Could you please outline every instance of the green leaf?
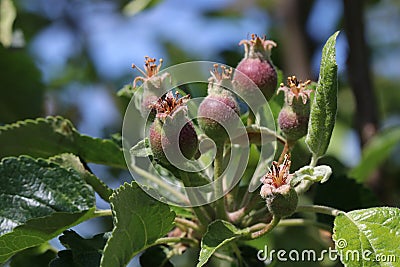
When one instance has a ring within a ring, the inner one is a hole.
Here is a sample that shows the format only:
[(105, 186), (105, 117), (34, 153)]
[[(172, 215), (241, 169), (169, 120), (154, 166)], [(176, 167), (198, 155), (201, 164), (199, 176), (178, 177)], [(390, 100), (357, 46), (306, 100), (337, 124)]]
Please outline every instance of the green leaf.
[(123, 156), (122, 149), (112, 141), (91, 137), (78, 133), (70, 121), (61, 117), (48, 117), (46, 118), (39, 118), (35, 120), (30, 119), (12, 124), (0, 126), (0, 157), (11, 156), (17, 156), (23, 154), (32, 156), (45, 158), (64, 153), (73, 153), (84, 159), (85, 161), (112, 166), (120, 168), (126, 168), (126, 164)]
[(320, 69), (320, 73), (314, 99), (311, 108), (310, 118), (308, 127), (308, 131), (305, 142), (313, 155), (313, 159), (318, 159), (325, 154), (328, 147), (336, 119), (337, 107), (337, 92), (338, 88), (337, 79), (337, 70), (335, 46), (337, 37), (340, 32), (336, 32), (328, 39), (323, 49)]
[[(45, 87), (42, 81), (41, 73), (31, 56), (27, 51), (29, 49), (6, 49), (0, 43), (0, 69), (3, 70), (0, 81), (0, 125), (1, 125), (23, 119), (41, 116), (43, 112), (45, 92)], [(0, 153), (5, 148), (1, 145)], [(21, 79), (21, 74), (24, 73), (23, 79)], [(29, 20), (25, 25), (31, 23)]]
[(122, 97), (124, 97), (130, 100), (133, 97), (135, 89), (132, 84), (133, 83), (130, 83), (125, 85), (117, 92), (117, 96)]
[(332, 173), (332, 171), (330, 167), (326, 165), (320, 165), (315, 167), (309, 166), (305, 166), (294, 172), (293, 177), (291, 180), (291, 184), (292, 186), (296, 186), (303, 181), (319, 182), (323, 183), (327, 181)]
[(27, 222), (29, 219), (41, 217), (50, 215), (55, 212), (79, 212), (88, 210), (95, 205), (95, 199), (93, 190), (88, 186), (77, 172), (71, 169), (65, 169), (58, 165), (40, 159), (36, 160), (26, 156), (22, 156), (18, 158), (12, 157), (3, 159), (0, 163), (0, 184), (2, 185), (0, 189), (0, 220), (1, 224), (0, 235), (10, 232), (14, 228)]
[(203, 237), (201, 243), (201, 248), (199, 258), (199, 262), (196, 267), (204, 266), (208, 261), (212, 255), (214, 253), (220, 248), (225, 245), (247, 234), (249, 231), (237, 229), (235, 226), (228, 222), (222, 220), (218, 220), (211, 223), (208, 227), (207, 231)]
[(2, 43), (4, 47), (8, 47), (11, 45), (12, 41), (13, 32), (12, 28), (14, 21), (16, 17), (16, 10), (14, 5), (12, 1), (10, 0), (1, 0), (0, 5), (0, 43)]
[(56, 236), (68, 227), (72, 226), (93, 216), (93, 212), (95, 208), (95, 198), (93, 190), (88, 186), (80, 175), (72, 169), (66, 169), (56, 164), (40, 159), (36, 160), (25, 156), (17, 158), (12, 157), (3, 159), (0, 163), (0, 214), (0, 262), (3, 262), (17, 252), (26, 248), (38, 245)]
[(153, 156), (153, 154), (150, 147), (149, 139), (146, 136), (146, 138), (140, 141), (134, 146), (130, 149), (130, 153), (132, 156), (139, 157), (144, 157)]
[(176, 216), (183, 217), (183, 218), (187, 218), (191, 219), (194, 218), (194, 215), (191, 209), (190, 208), (186, 208), (178, 206), (174, 206), (172, 205), (171, 204), (170, 209), (175, 212)]
[[(336, 217), (334, 223), (334, 233), (333, 238), (335, 245), (341, 256), (341, 261), (347, 266), (397, 266), (400, 259), (400, 212), (399, 208), (383, 207), (357, 210), (342, 214)], [(387, 260), (392, 256), (396, 263), (390, 261), (382, 261), (378, 262), (379, 257), (386, 257)], [(363, 258), (363, 254), (368, 258)]]
[(109, 237), (110, 233), (104, 233), (96, 235), (89, 239), (85, 239), (72, 230), (68, 230), (63, 233), (63, 235), (59, 237), (60, 242), (69, 250), (63, 250), (58, 253), (58, 257), (51, 262), (50, 267), (58, 267), (65, 266), (66, 263), (73, 263), (68, 266), (83, 267), (99, 267), (103, 249)]
[(67, 169), (71, 168), (79, 173), (85, 180), (99, 195), (103, 199), (108, 202), (110, 197), (113, 192), (114, 191), (110, 188), (101, 180), (96, 176), (87, 170), (86, 170), (84, 166), (78, 157), (72, 154), (66, 153), (49, 158), (49, 161), (53, 162)]
[(114, 215), (114, 227), (111, 238), (107, 242), (101, 262), (102, 267), (124, 266), (129, 262), (131, 258), (147, 248), (153, 245), (157, 239), (164, 236), (170, 231), (174, 224), (175, 213), (171, 211), (168, 205), (158, 201), (147, 194), (134, 182), (130, 184), (126, 183), (114, 192), (110, 199), (112, 208)]
[(49, 216), (30, 220), (25, 224), (15, 228), (13, 231), (4, 235), (0, 236), (0, 263), (5, 262), (6, 260), (17, 252), (27, 248), (39, 245), (61, 234), (63, 231), (91, 218), (95, 217), (95, 208), (91, 208), (90, 210), (82, 212), (76, 213), (57, 212)]
[(57, 253), (55, 249), (51, 247), (48, 243), (46, 243), (36, 247), (29, 248), (18, 253), (12, 257), (10, 263), (10, 267), (27, 267), (25, 266), (34, 267), (39, 267), (48, 266), (51, 260), (54, 259)]
[(366, 145), (363, 150), (362, 154), (362, 158), (359, 164), (355, 168), (350, 171), (349, 176), (353, 178), (358, 182), (364, 182), (370, 176), (372, 172), (380, 166), (389, 156), (393, 150), (400, 141), (400, 128), (396, 127), (397, 128), (392, 128), (382, 132), (372, 138)]

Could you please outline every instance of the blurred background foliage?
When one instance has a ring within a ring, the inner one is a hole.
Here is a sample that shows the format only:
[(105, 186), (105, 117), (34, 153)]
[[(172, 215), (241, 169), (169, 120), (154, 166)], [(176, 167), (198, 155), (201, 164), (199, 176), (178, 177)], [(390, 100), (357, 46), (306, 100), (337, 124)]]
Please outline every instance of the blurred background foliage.
[[(322, 45), (335, 30), (342, 30), (337, 45), (337, 56), (339, 71), (338, 117), (328, 155), (321, 162), (334, 166), (334, 176), (328, 184), (315, 186), (309, 197), (317, 202), (346, 210), (380, 204), (385, 205), (400, 206), (400, 87), (400, 4), (397, 0), (368, 1), (310, 0), (306, 1), (284, 0), (277, 1), (245, 0), (115, 0), (1, 0), (0, 23), (0, 125), (38, 116), (61, 115), (71, 120), (80, 132), (93, 136), (107, 138), (120, 131), (127, 99), (117, 97), (115, 93), (140, 73), (130, 68), (132, 62), (141, 67), (145, 55), (164, 59), (165, 67), (190, 60), (209, 60), (236, 66), (244, 53), (238, 42), (253, 33), (265, 35), (279, 44), (272, 52), (273, 63), (282, 70), (284, 76), (295, 75), (302, 79), (317, 80)], [(129, 178), (129, 174), (93, 165), (94, 171), (114, 188)], [(298, 145), (294, 152), (294, 168), (307, 163), (309, 159), (305, 145)], [(278, 106), (283, 98), (275, 97), (271, 106)], [(109, 221), (101, 229), (111, 226)]]

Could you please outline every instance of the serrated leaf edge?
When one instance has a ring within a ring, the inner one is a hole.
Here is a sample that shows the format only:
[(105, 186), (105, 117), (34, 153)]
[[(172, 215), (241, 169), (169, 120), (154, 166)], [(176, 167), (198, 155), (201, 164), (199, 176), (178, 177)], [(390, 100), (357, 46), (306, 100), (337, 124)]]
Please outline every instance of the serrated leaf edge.
[[(364, 229), (359, 228), (356, 222), (349, 216), (351, 213), (368, 212), (372, 212), (374, 208), (375, 209), (379, 209), (379, 211), (383, 211), (386, 210), (390, 211), (393, 209), (398, 210), (400, 214), (400, 209), (394, 207), (390, 207), (386, 206), (387, 207), (380, 207), (363, 209), (355, 210), (348, 212), (342, 212), (338, 215), (340, 216), (344, 216), (351, 221), (354, 225), (359, 231), (360, 234), (357, 236), (359, 237), (361, 233), (362, 235), (366, 236), (363, 230)], [(335, 248), (337, 248), (336, 243), (339, 240), (336, 240), (336, 224), (333, 230), (335, 232), (333, 233), (332, 238), (335, 244)], [(370, 240), (366, 238), (366, 239), (368, 242), (368, 243), (373, 250), (373, 251), (376, 256), (376, 251), (377, 251), (370, 242)], [(344, 262), (341, 263), (345, 264)]]
[[(68, 138), (72, 138), (76, 135), (82, 138), (87, 138), (101, 143), (102, 144), (106, 144), (115, 146), (123, 155), (123, 149), (117, 145), (114, 141), (110, 139), (106, 139), (98, 138), (83, 134), (78, 131), (74, 126), (71, 121), (61, 116), (48, 116), (46, 117), (40, 117), (35, 119), (31, 119), (21, 120), (13, 123), (0, 126), (0, 138), (3, 132), (16, 129), (21, 128), (25, 126), (29, 127), (31, 125), (38, 125), (42, 123), (54, 125), (56, 123), (65, 123), (65, 131), (70, 131), (70, 133), (66, 132), (65, 133), (61, 130), (58, 130), (56, 126), (55, 131), (62, 135)], [(102, 164), (108, 165), (120, 168), (126, 168), (126, 165), (121, 163), (115, 164), (116, 163), (109, 164), (103, 163), (99, 163)], [(64, 151), (67, 153), (71, 151)]]
[(213, 251), (206, 259), (202, 264), (200, 259), (201, 255), (201, 250), (200, 252), (198, 260), (199, 261), (196, 267), (201, 267), (208, 262), (211, 257), (217, 250), (233, 240), (240, 238), (245, 235), (249, 233), (249, 229), (240, 229), (236, 228), (236, 226), (226, 221), (222, 220), (219, 219), (214, 221), (208, 225), (207, 230), (206, 232), (202, 238), (200, 248), (202, 251), (203, 243), (203, 239), (210, 229), (215, 223), (222, 222), (227, 228), (231, 227), (235, 228), (233, 229), (239, 233), (230, 238), (226, 239), (213, 249)]
[[(113, 201), (117, 196), (118, 194), (127, 189), (127, 185), (128, 186), (132, 187), (135, 183), (139, 188), (143, 187), (147, 187), (148, 186), (140, 185), (136, 182), (134, 181), (130, 183), (126, 182), (119, 187), (115, 189), (109, 199), (110, 199), (110, 204), (113, 218), (114, 226), (112, 230), (108, 240), (110, 240), (112, 239), (114, 232), (115, 229), (117, 228), (118, 220), (115, 210), (114, 206)], [(157, 244), (151, 244), (146, 246), (144, 246), (141, 251), (136, 252), (139, 253), (150, 247)], [(104, 252), (100, 262), (100, 267), (105, 267), (103, 266)], [(104, 245), (103, 251), (107, 251), (106, 250), (109, 244), (107, 240), (105, 247)], [(172, 212), (176, 215), (176, 213), (171, 209), (169, 210)], [(162, 221), (162, 226), (164, 226), (164, 221)], [(146, 236), (146, 240), (145, 245), (147, 242), (147, 233)], [(142, 222), (143, 225), (146, 225), (143, 221)], [(146, 227), (143, 228), (146, 229)]]

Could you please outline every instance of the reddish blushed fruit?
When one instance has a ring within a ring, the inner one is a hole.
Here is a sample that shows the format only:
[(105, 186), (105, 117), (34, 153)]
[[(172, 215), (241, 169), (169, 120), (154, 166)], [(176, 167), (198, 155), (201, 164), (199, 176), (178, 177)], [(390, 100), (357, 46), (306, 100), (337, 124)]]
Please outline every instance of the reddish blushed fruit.
[(309, 101), (311, 90), (307, 90), (306, 87), (312, 82), (308, 80), (304, 84), (302, 81), (298, 81), (296, 77), (294, 76), (288, 78), (288, 85), (287, 87), (282, 84), (277, 92), (284, 91), (285, 95), (285, 101), (284, 106), (279, 113), (278, 122), (280, 128), (285, 135), (288, 141), (293, 142), (301, 138), (307, 134), (309, 118), (310, 114), (310, 101)]
[[(235, 90), (239, 95), (246, 99), (256, 96), (254, 91), (259, 89), (268, 101), (274, 95), (277, 85), (277, 73), (271, 61), (270, 56), (271, 49), (276, 46), (276, 43), (270, 40), (266, 40), (266, 38), (261, 38), (253, 34), (251, 40), (243, 40), (238, 44), (243, 44), (245, 48), (245, 53), (244, 57), (240, 62), (237, 67), (233, 78)], [(256, 87), (248, 80), (250, 79), (257, 87)]]
[(236, 101), (232, 96), (226, 95), (213, 95), (211, 94), (206, 97), (200, 105), (198, 112), (198, 117), (199, 125), (206, 135), (215, 141), (224, 141), (228, 136), (227, 132), (234, 128), (237, 124), (237, 119), (239, 112), (238, 105)]
[(218, 65), (214, 65), (213, 71), (211, 72), (212, 76), (209, 80), (208, 95), (201, 103), (198, 110), (198, 120), (200, 128), (204, 131), (205, 134), (216, 142), (220, 143), (225, 141), (228, 137), (228, 132), (235, 129), (237, 127), (238, 121), (239, 107), (236, 100), (230, 91), (223, 88), (223, 84), (226, 85), (231, 82), (231, 77), (232, 69), (228, 69), (222, 66), (221, 67), (221, 74), (218, 69)]
[(297, 111), (291, 106), (285, 105), (279, 113), (278, 122), (280, 128), (285, 135), (287, 139), (291, 141), (295, 141), (301, 138), (307, 134), (309, 118), (309, 113), (301, 113)]
[(175, 154), (177, 145), (176, 142), (176, 136), (179, 135), (179, 142), (178, 146), (181, 152), (186, 159), (190, 159), (194, 156), (197, 151), (198, 146), (198, 142), (197, 135), (192, 122), (188, 121), (185, 124), (179, 132), (175, 127), (173, 130), (165, 130), (169, 128), (167, 127), (163, 129), (164, 124), (159, 120), (156, 119), (150, 127), (149, 131), (149, 135), (150, 145), (154, 158), (165, 165), (170, 163), (164, 151), (169, 151), (169, 154)]
[(144, 93), (143, 98), (141, 105), (140, 112), (143, 118), (144, 116), (144, 118), (148, 117), (150, 121), (153, 121), (155, 117), (155, 110), (150, 106), (159, 99), (158, 98), (156, 95), (149, 94), (145, 94)]
[(152, 108), (156, 111), (156, 118), (149, 128), (149, 137), (150, 145), (154, 158), (161, 163), (165, 165), (170, 164), (170, 161), (165, 154), (175, 155), (178, 148), (186, 159), (192, 159), (198, 149), (198, 141), (197, 134), (191, 121), (186, 116), (186, 108), (185, 103), (189, 96), (186, 96), (179, 99), (170, 92), (163, 98), (161, 98), (150, 106)]

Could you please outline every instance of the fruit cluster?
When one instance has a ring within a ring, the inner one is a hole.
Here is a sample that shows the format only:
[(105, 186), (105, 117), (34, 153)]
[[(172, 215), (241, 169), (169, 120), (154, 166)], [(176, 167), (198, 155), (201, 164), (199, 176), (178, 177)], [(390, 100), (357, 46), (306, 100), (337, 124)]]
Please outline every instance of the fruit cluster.
[[(238, 44), (244, 46), (244, 56), (235, 69), (221, 65), (215, 64), (210, 72), (211, 76), (208, 81), (207, 95), (199, 105), (197, 123), (199, 127), (196, 133), (195, 124), (188, 118), (186, 104), (190, 97), (189, 95), (180, 97), (178, 93), (170, 91), (165, 94), (166, 83), (171, 77), (167, 72), (159, 76), (162, 60), (157, 65), (155, 58), (145, 57), (145, 71), (141, 71), (144, 76), (134, 79), (134, 88), (138, 82), (142, 82), (143, 91), (140, 109), (142, 116), (150, 120), (149, 135), (150, 147), (155, 161), (165, 167), (172, 165), (169, 155), (181, 152), (184, 160), (192, 160), (198, 153), (199, 140), (198, 135), (199, 130), (215, 142), (218, 147), (223, 147), (229, 139), (229, 133), (235, 131), (241, 121), (238, 99), (250, 99), (262, 94), (265, 98), (265, 102), (258, 102), (265, 104), (281, 91), (285, 94), (283, 106), (279, 114), (278, 121), (279, 127), (285, 138), (281, 137), (285, 144), (279, 161), (273, 163), (272, 168), (261, 180), (264, 185), (261, 190), (261, 195), (266, 201), (270, 211), (280, 217), (290, 215), (294, 210), (297, 204), (297, 194), (289, 184), (290, 151), (296, 141), (306, 135), (310, 113), (310, 81), (302, 82), (294, 76), (288, 77), (286, 87), (283, 83), (277, 88), (278, 81), (276, 68), (270, 58), (272, 48), (278, 46), (275, 42), (253, 34), (250, 40), (243, 40)], [(248, 117), (255, 116), (249, 108)], [(248, 120), (248, 124), (253, 124), (255, 120)]]

